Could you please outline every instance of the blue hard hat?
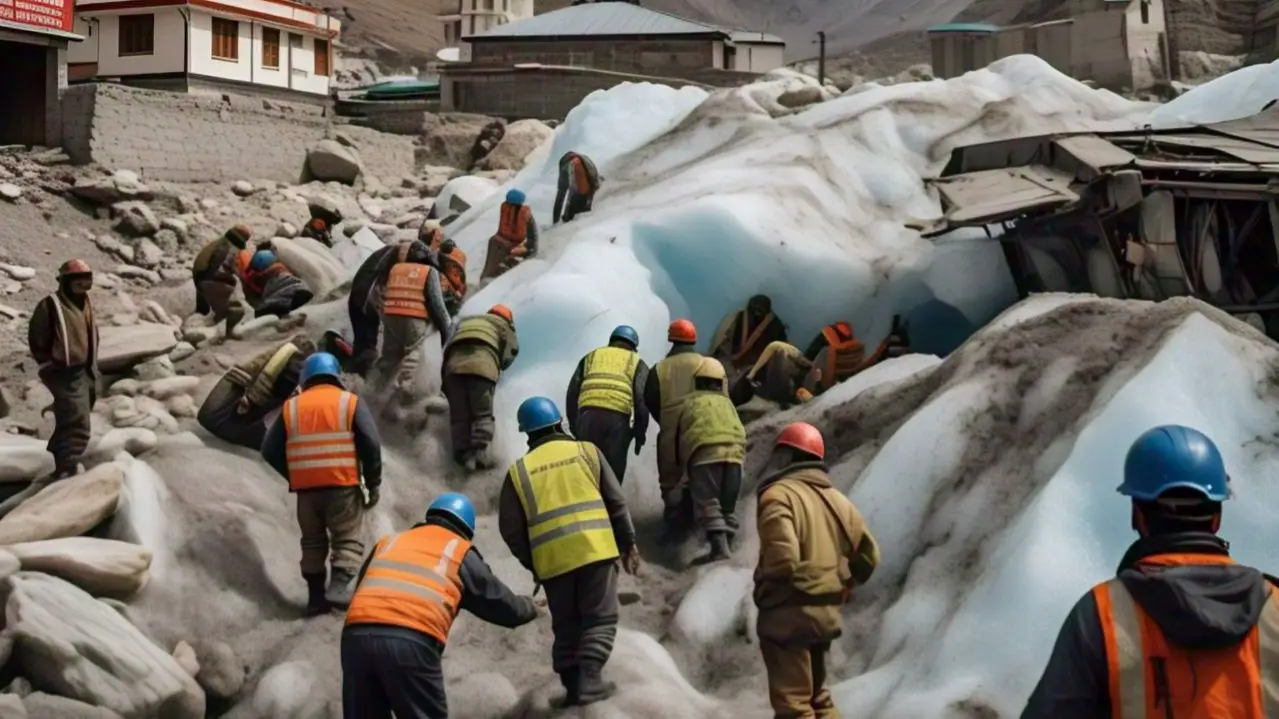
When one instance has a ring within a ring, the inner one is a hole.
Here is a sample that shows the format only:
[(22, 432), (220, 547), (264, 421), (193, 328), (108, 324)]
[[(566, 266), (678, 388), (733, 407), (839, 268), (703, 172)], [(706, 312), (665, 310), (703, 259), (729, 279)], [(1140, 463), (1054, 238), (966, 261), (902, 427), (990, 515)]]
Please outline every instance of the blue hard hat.
[(638, 348), (639, 342), (638, 332), (633, 327), (626, 325), (622, 325), (615, 328), (612, 332), (609, 339), (610, 343), (616, 340), (623, 340), (629, 343), (633, 347)]
[(268, 250), (259, 250), (253, 256), (250, 263), (250, 268), (255, 271), (262, 271), (269, 267), (277, 261), (276, 255), (272, 252)]
[(450, 516), (462, 522), (469, 531), (474, 533), (476, 522), (476, 516), (474, 508), (468, 497), (463, 494), (450, 492), (442, 495), (432, 502), (427, 511), (427, 517), (436, 514), (442, 514)]
[(517, 411), (518, 427), (520, 432), (527, 433), (557, 425), (563, 420), (558, 408), (551, 399), (544, 397), (534, 397), (526, 400), (521, 404)]
[(506, 194), (505, 199), (506, 203), (517, 205), (522, 205), (525, 203), (526, 197), (525, 193), (518, 189), (512, 188)]
[(1117, 490), (1122, 494), (1138, 500), (1153, 501), (1168, 490), (1180, 488), (1196, 490), (1212, 501), (1222, 502), (1230, 496), (1229, 482), (1223, 458), (1215, 444), (1206, 436), (1195, 429), (1178, 425), (1166, 425), (1150, 429), (1134, 441), (1127, 454), (1124, 465), (1124, 480)]
[(328, 376), (338, 378), (340, 374), (340, 365), (338, 359), (332, 354), (325, 352), (318, 352), (311, 355), (305, 360), (301, 374), (300, 381), (304, 385), (312, 379), (317, 377)]

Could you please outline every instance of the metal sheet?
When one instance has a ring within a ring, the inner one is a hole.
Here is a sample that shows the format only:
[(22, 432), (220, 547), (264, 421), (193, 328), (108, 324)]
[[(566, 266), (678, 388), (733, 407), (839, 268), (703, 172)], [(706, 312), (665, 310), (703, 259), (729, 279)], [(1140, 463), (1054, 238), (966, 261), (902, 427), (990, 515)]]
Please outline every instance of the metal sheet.
[(1041, 165), (1031, 165), (1022, 167), (978, 171), (935, 180), (933, 184), (941, 195), (946, 222), (952, 226), (983, 225), (1009, 218), (1031, 210), (1069, 204), (1079, 200), (1079, 195), (1069, 188), (1072, 178), (1069, 174)]
[(1170, 146), (1203, 149), (1210, 149), (1251, 164), (1260, 164), (1279, 163), (1279, 149), (1265, 146), (1244, 139), (1204, 134), (1177, 134), (1151, 137), (1153, 146)]
[(1093, 135), (1075, 135), (1054, 140), (1054, 145), (1084, 164), (1097, 171), (1131, 164), (1137, 158), (1133, 154), (1100, 137)]

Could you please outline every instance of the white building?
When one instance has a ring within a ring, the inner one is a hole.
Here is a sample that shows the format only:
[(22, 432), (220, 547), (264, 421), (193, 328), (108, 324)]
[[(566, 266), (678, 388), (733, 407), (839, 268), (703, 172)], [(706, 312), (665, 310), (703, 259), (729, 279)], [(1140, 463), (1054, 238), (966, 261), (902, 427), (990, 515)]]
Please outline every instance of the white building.
[(341, 22), (313, 7), (286, 0), (77, 0), (75, 30), (86, 39), (68, 51), (68, 72), (72, 81), (94, 78), (145, 87), (183, 91), (253, 90), (303, 99), (327, 98), (333, 69), (333, 42), (341, 30)]
[(499, 26), (533, 17), (535, 13), (534, 0), (454, 0), (453, 12), (437, 16), (443, 26), (444, 47), (438, 55), (442, 61), (451, 62), (469, 58), (469, 48), (464, 38)]

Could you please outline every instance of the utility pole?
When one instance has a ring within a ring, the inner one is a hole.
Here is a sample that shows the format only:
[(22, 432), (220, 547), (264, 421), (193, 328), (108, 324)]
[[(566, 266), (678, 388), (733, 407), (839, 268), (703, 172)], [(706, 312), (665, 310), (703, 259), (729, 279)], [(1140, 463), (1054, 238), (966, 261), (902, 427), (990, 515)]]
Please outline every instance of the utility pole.
[(817, 31), (819, 48), (818, 69), (818, 80), (819, 84), (824, 86), (825, 80), (826, 44), (826, 35), (825, 31)]

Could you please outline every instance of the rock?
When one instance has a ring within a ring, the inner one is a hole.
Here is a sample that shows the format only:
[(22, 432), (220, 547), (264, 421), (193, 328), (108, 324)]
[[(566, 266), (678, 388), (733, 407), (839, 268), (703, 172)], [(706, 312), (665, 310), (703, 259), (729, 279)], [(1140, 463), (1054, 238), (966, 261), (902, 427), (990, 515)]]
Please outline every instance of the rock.
[[(0, 549), (0, 582), (11, 576), (21, 569), (21, 564), (16, 555), (7, 549)], [(0, 660), (0, 666), (3, 666), (4, 662)]]
[(125, 265), (120, 265), (115, 268), (115, 272), (122, 277), (143, 280), (151, 284), (158, 284), (161, 280), (161, 275), (153, 270), (144, 268)]
[(37, 273), (33, 268), (4, 263), (0, 263), (0, 272), (2, 272), (10, 278), (17, 281), (23, 282), (31, 280), (35, 278)]
[(250, 182), (242, 180), (232, 182), (231, 189), (232, 193), (240, 197), (247, 197), (258, 191)]
[(175, 376), (176, 372), (170, 359), (164, 355), (160, 355), (134, 367), (133, 374), (140, 382), (151, 382)]
[(148, 237), (159, 231), (160, 227), (159, 221), (152, 210), (145, 203), (137, 201), (115, 203), (111, 208), (111, 217), (116, 220), (115, 229), (122, 234), (133, 237)]
[(141, 381), (131, 378), (127, 378), (114, 382), (108, 390), (108, 395), (125, 395), (129, 396), (136, 395), (141, 389)]
[(193, 376), (172, 376), (143, 384), (142, 393), (146, 396), (162, 401), (178, 395), (190, 395), (195, 392), (200, 383), (200, 378)]
[[(116, 457), (122, 450), (135, 457), (153, 449), (158, 445), (158, 438), (155, 432), (149, 429), (137, 427), (114, 428), (103, 434), (93, 447), (92, 454), (108, 457)], [(136, 416), (140, 413), (135, 408), (133, 413), (128, 416)]]
[(175, 217), (166, 217), (161, 222), (161, 229), (171, 231), (180, 238), (184, 238), (188, 235), (189, 229), (188, 224), (185, 220)]
[(82, 178), (71, 188), (72, 194), (80, 198), (99, 205), (110, 205), (125, 199), (147, 200), (151, 197), (149, 189), (140, 182), (136, 174), (126, 171), (119, 171), (111, 177), (98, 179)]
[(26, 719), (30, 716), (24, 703), (22, 698), (15, 694), (0, 694), (0, 716), (4, 719)]
[(807, 85), (781, 93), (777, 99), (777, 103), (784, 107), (793, 109), (817, 103), (823, 101), (824, 97), (822, 88), (815, 85)]
[(32, 695), (33, 689), (29, 681), (22, 677), (16, 677), (5, 687), (4, 692), (13, 694), (25, 698)]
[(155, 268), (163, 262), (165, 257), (164, 251), (149, 238), (143, 238), (135, 247), (135, 262), (140, 266), (148, 268)]
[(195, 679), (210, 697), (224, 699), (236, 696), (242, 689), (245, 677), (245, 668), (230, 646), (219, 640), (201, 645), (201, 651), (197, 652), (200, 669)]
[(112, 235), (100, 235), (94, 238), (95, 245), (102, 251), (119, 257), (127, 262), (132, 262), (134, 256), (134, 252), (133, 248), (125, 245)]
[(18, 658), (33, 683), (86, 703), (107, 708), (128, 717), (165, 717), (173, 719), (202, 719), (206, 713), (204, 692), (173, 658), (158, 647), (116, 611), (63, 579), (32, 572), (21, 572), (10, 579), (11, 590), (6, 609), (7, 626), (14, 631), (18, 644)]
[(83, 474), (46, 485), (0, 520), (0, 546), (17, 543), (76, 536), (83, 534), (114, 514), (119, 507), (124, 478), (124, 468), (115, 462), (97, 466)]
[(124, 719), (118, 713), (102, 707), (96, 707), (68, 698), (40, 692), (31, 693), (22, 700), (27, 710), (29, 719)]
[(421, 135), (424, 140), (424, 145), (417, 153), (416, 161), (422, 165), (439, 165), (460, 168), (470, 168), (473, 163), (472, 150), (491, 119), (485, 116), (459, 113), (434, 113), (425, 115)]
[(352, 185), (361, 173), (361, 163), (357, 152), (332, 139), (326, 139), (318, 142), (307, 154), (305, 173), (308, 179), (322, 181), (334, 181)]
[(110, 316), (108, 321), (110, 325), (118, 327), (128, 326), (136, 324), (139, 320), (138, 316), (136, 314), (118, 313)]
[(274, 235), (278, 237), (283, 237), (291, 239), (297, 237), (299, 230), (294, 224), (286, 221), (280, 222), (275, 231)]
[(173, 320), (160, 304), (152, 300), (146, 300), (140, 312), (141, 319), (160, 324), (165, 324), (174, 325)]
[(185, 341), (180, 341), (168, 355), (171, 362), (179, 362), (195, 353), (196, 349), (193, 345)]
[(618, 600), (620, 605), (626, 606), (640, 602), (642, 599), (642, 595), (635, 590), (618, 591)]
[(0, 432), (0, 482), (28, 482), (53, 471), (53, 461), (45, 446), (45, 442), (27, 437)]
[(539, 120), (529, 119), (514, 122), (506, 126), (504, 135), (490, 153), (477, 163), (476, 168), (483, 170), (519, 170), (524, 167), (526, 158), (554, 135), (554, 131)]
[(193, 678), (197, 676), (200, 670), (200, 666), (193, 647), (185, 641), (179, 641), (173, 651), (172, 656), (187, 674)]
[(301, 719), (305, 717), (325, 716), (325, 693), (316, 686), (317, 675), (311, 661), (297, 660), (274, 666), (262, 675), (253, 694), (252, 705), (258, 716), (282, 719)]
[(0, 197), (10, 201), (15, 201), (21, 197), (23, 192), (22, 188), (14, 184), (6, 182), (0, 183)]
[(521, 697), (512, 684), (504, 675), (492, 672), (478, 672), (466, 675), (446, 687), (448, 696), (467, 697), (466, 701), (450, 705), (450, 717), (457, 719), (484, 719), (506, 716), (516, 707)]
[(198, 408), (193, 397), (190, 395), (176, 395), (168, 399), (165, 404), (167, 412), (175, 418), (192, 418), (196, 416), (198, 412)]
[(99, 368), (104, 372), (119, 372), (127, 369), (138, 362), (170, 352), (177, 345), (178, 340), (173, 327), (156, 323), (140, 323), (132, 326), (119, 328), (103, 327), (100, 332)]
[(0, 283), (0, 289), (6, 294), (15, 294), (21, 292), (24, 286), (20, 282), (11, 280)]
[(59, 577), (94, 595), (129, 597), (145, 586), (152, 559), (151, 550), (139, 545), (115, 540), (90, 537), (68, 537), (56, 539), (15, 544), (7, 548), (24, 571), (39, 572)]
[(0, 315), (7, 319), (16, 319), (23, 316), (24, 314), (21, 310), (7, 305), (0, 305)]

